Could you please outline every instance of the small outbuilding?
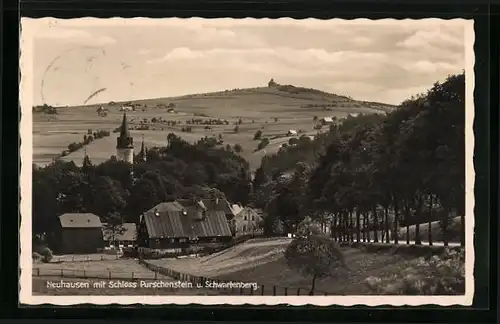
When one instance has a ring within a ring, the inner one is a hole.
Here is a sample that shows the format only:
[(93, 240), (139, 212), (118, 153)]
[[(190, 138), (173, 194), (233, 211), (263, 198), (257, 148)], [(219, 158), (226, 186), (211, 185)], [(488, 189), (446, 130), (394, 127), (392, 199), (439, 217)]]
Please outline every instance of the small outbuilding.
[(56, 251), (63, 254), (82, 254), (97, 253), (99, 249), (103, 249), (104, 245), (101, 220), (97, 215), (89, 213), (67, 213), (59, 216), (59, 222), (60, 226), (57, 234), (55, 235), (58, 237)]

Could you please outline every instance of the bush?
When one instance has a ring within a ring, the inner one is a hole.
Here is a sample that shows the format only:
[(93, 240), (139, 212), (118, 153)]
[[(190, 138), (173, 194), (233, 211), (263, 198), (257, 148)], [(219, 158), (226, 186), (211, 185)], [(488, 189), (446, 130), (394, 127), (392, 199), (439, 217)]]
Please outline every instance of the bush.
[(347, 268), (344, 257), (337, 243), (322, 234), (319, 225), (313, 221), (310, 217), (307, 217), (299, 224), (296, 238), (289, 244), (285, 252), (285, 259), (288, 267), (301, 273), (305, 276), (311, 278), (311, 286), (310, 295), (314, 295), (316, 280), (321, 278), (334, 276), (341, 272)]
[(260, 130), (258, 130), (254, 135), (253, 139), (256, 140), (260, 140), (262, 136), (262, 131)]
[(241, 153), (243, 150), (242, 146), (239, 144), (235, 144), (234, 147), (234, 151), (238, 153)]
[(51, 250), (49, 248), (45, 247), (46, 248), (41, 249), (40, 254), (42, 258), (42, 262), (47, 263), (48, 263), (52, 260), (53, 256), (53, 254)]
[(37, 262), (41, 261), (42, 257), (43, 256), (36, 252), (33, 252), (32, 255), (33, 262)]
[(258, 143), (257, 150), (260, 150), (264, 148), (268, 145), (269, 145), (269, 139), (265, 138), (264, 139), (263, 138), (259, 144)]
[(405, 268), (396, 275), (388, 278), (369, 277), (364, 281), (373, 293), (383, 295), (460, 295), (465, 293), (465, 255), (464, 251), (449, 250), (440, 256), (436, 255), (429, 258), (421, 258), (408, 262)]

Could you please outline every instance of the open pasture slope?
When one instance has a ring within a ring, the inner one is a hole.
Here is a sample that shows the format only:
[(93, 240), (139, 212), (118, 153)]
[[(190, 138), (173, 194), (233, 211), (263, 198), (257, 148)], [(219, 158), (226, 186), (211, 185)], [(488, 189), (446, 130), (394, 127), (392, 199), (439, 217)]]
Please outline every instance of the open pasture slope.
[[(390, 105), (360, 102), (343, 97), (314, 90), (295, 87), (290, 88), (302, 90), (296, 93), (292, 90), (284, 91), (273, 88), (263, 88), (245, 89), (216, 93), (199, 94), (180, 97), (140, 100), (127, 103), (135, 105), (135, 111), (127, 111), (136, 153), (140, 150), (142, 136), (147, 147), (165, 146), (167, 133), (175, 133), (189, 142), (194, 142), (205, 136), (222, 136), (224, 141), (223, 145), (241, 145), (243, 150), (240, 154), (249, 161), (253, 169), (257, 168), (263, 155), (276, 152), (289, 138), (285, 136), (289, 130), (302, 130), (304, 134), (314, 135), (319, 131), (314, 129), (313, 117), (344, 117), (351, 113), (384, 113), (394, 108)], [(42, 165), (49, 163), (72, 143), (82, 141), (88, 130), (106, 130), (111, 132), (120, 124), (123, 113), (120, 109), (123, 103), (110, 103), (71, 107), (60, 107), (57, 115), (48, 115), (38, 112), (33, 117), (33, 162)], [(117, 134), (112, 132), (111, 136), (95, 140), (86, 146), (87, 154), (94, 163), (105, 162), (115, 150)], [(263, 132), (263, 137), (270, 138), (270, 144), (263, 150), (254, 152), (258, 143), (252, 138), (259, 129)], [(191, 124), (191, 132), (183, 132), (182, 128), (187, 126), (186, 122), (195, 119), (207, 121), (218, 120), (223, 123), (211, 123), (208, 130), (205, 123)], [(66, 156), (62, 160), (73, 160), (79, 166), (82, 162), (85, 150), (81, 149)], [(105, 116), (98, 114), (97, 109), (101, 106), (109, 111)], [(168, 112), (167, 105), (175, 105), (175, 112)], [(235, 123), (241, 119), (239, 130), (235, 133)], [(175, 121), (175, 125), (165, 121)]]
[(104, 279), (108, 278), (113, 279), (163, 279), (168, 278), (158, 273), (157, 274), (138, 264), (135, 260), (129, 259), (122, 259), (118, 260), (90, 261), (61, 262), (39, 263), (33, 264), (33, 274), (39, 276), (59, 276), (71, 278), (91, 278)]
[[(399, 294), (411, 291), (412, 287), (406, 288), (401, 286), (409, 285), (408, 280), (422, 283), (422, 290), (411, 292), (416, 295), (435, 294), (441, 281), (453, 283), (455, 290), (444, 294), (454, 295), (458, 291), (465, 293), (463, 249), (453, 248), (452, 252), (463, 256), (460, 262), (453, 259), (453, 265), (449, 267), (441, 267), (437, 264), (441, 262), (441, 256), (431, 256), (433, 247), (425, 248), (416, 253), (408, 246), (402, 246), (398, 248), (388, 249), (382, 243), (382, 249), (376, 245), (365, 248), (345, 246), (340, 249), (344, 255), (347, 269), (341, 269), (330, 277), (316, 280), (316, 294), (341, 295), (362, 295), (381, 294), (386, 295)], [(284, 256), (285, 250), (292, 239), (255, 239), (215, 254), (199, 258), (147, 260), (152, 264), (188, 274), (226, 281), (257, 282), (260, 286), (260, 292), (266, 295), (293, 295), (297, 294), (305, 295), (311, 287), (311, 278), (306, 277), (287, 266)]]

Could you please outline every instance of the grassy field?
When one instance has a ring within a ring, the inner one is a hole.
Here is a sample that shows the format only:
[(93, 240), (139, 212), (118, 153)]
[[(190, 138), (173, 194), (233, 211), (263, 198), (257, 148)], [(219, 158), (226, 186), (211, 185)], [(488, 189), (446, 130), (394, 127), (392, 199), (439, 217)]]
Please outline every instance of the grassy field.
[[(278, 240), (259, 241), (253, 240), (214, 255), (198, 258), (150, 260), (154, 264), (168, 267), (176, 271), (223, 280), (250, 282), (256, 282), (270, 289), (276, 285), (276, 295), (284, 295), (286, 286), (288, 294), (293, 294), (299, 288), (306, 292), (310, 287), (311, 279), (304, 276), (289, 268), (286, 264), (283, 253), (290, 240), (282, 239)], [(374, 292), (366, 282), (371, 278), (392, 278), (396, 281), (410, 269), (416, 270), (416, 278), (425, 278), (432, 267), (414, 256), (403, 254), (394, 254), (386, 251), (377, 253), (370, 252), (355, 248), (343, 247), (342, 249), (349, 270), (341, 270), (332, 277), (318, 280), (316, 285), (318, 292), (339, 295), (360, 295), (373, 294)]]
[(291, 240), (289, 239), (265, 240), (257, 240), (251, 240), (228, 249), (211, 255), (199, 258), (168, 259), (148, 260), (148, 262), (159, 266), (165, 266), (173, 270), (199, 276), (214, 277), (220, 275), (258, 266), (263, 263), (269, 262), (282, 254), (284, 250)]
[(165, 279), (169, 277), (157, 274), (138, 264), (137, 261), (130, 259), (121, 259), (119, 260), (89, 261), (63, 262), (39, 263), (33, 264), (33, 274), (40, 276), (50, 276), (63, 274), (66, 277), (74, 277), (83, 278), (87, 277), (102, 278), (109, 278), (130, 279), (134, 278), (147, 279), (154, 279), (155, 277), (159, 279)]
[[(276, 152), (289, 138), (284, 137), (273, 139), (265, 150), (254, 152), (258, 142), (253, 140), (254, 133), (260, 129), (265, 137), (271, 138), (284, 135), (291, 129), (300, 130), (309, 135), (316, 135), (318, 131), (313, 129), (313, 116), (322, 117), (331, 116), (344, 117), (349, 113), (379, 113), (392, 107), (374, 103), (359, 102), (334, 95), (316, 92), (290, 93), (271, 88), (255, 88), (216, 93), (193, 95), (183, 97), (142, 100), (131, 102), (136, 105), (136, 112), (128, 112), (131, 128), (136, 128), (146, 117), (149, 130), (131, 130), (135, 140), (135, 150), (140, 149), (142, 135), (147, 146), (165, 145), (167, 133), (175, 133), (190, 142), (194, 142), (202, 137), (222, 134), (225, 144), (240, 144), (243, 148), (242, 154), (251, 164), (252, 170), (258, 166), (263, 155)], [(103, 108), (109, 109), (108, 115), (104, 117), (99, 116), (96, 111), (99, 105), (59, 108), (58, 115), (35, 114), (33, 125), (33, 162), (42, 165), (49, 163), (73, 142), (82, 140), (88, 129), (111, 131), (120, 125), (123, 113), (119, 111), (121, 103), (112, 105), (102, 104)], [(87, 146), (87, 153), (95, 164), (108, 160), (110, 155), (115, 154), (116, 132), (109, 137), (97, 140)], [(205, 129), (205, 125), (192, 125), (192, 133), (181, 132), (181, 128), (185, 126), (187, 120), (198, 119), (219, 119), (229, 121), (227, 125), (211, 125), (211, 130)], [(64, 160), (74, 160), (76, 164), (81, 164), (84, 153), (82, 149), (65, 157)], [(181, 122), (173, 127), (161, 122), (152, 122), (151, 118), (164, 120)], [(170, 113), (163, 107), (171, 103), (176, 105), (176, 113)], [(242, 122), (238, 133), (234, 133), (235, 123), (241, 118)], [(325, 110), (324, 105), (328, 105), (329, 111)]]
[[(429, 228), (429, 223), (419, 225), (419, 235), (421, 240), (427, 242), (428, 240), (429, 230), (431, 233), (431, 235), (434, 242), (443, 242), (443, 236), (442, 229), (438, 220), (434, 222), (431, 222), (431, 226)], [(447, 229), (448, 233), (448, 242), (454, 242), (459, 243), (461, 235), (461, 218), (456, 216), (450, 223)], [(409, 235), (410, 241), (414, 241), (416, 237), (416, 226), (412, 224), (409, 228)], [(404, 228), (400, 228), (398, 235), (400, 240), (406, 240), (407, 235), (407, 231), (406, 227)], [(395, 235), (391, 235), (392, 238)]]
[[(34, 263), (33, 290), (35, 294), (66, 295), (238, 295), (242, 294), (287, 295), (306, 295), (310, 289), (311, 279), (289, 268), (284, 258), (284, 252), (291, 239), (283, 238), (273, 239), (254, 239), (220, 252), (204, 257), (191, 257), (176, 259), (147, 260), (150, 263), (183, 273), (218, 280), (259, 284), (258, 289), (252, 294), (248, 288), (241, 292), (237, 289), (210, 289), (206, 287), (198, 288), (194, 285), (185, 289), (171, 287), (155, 288), (110, 288), (106, 289), (93, 287), (93, 283), (109, 278), (129, 282), (151, 282), (155, 277), (155, 273), (131, 259), (81, 262)], [(456, 294), (464, 289), (464, 261), (442, 259), (438, 256), (431, 257), (419, 257), (415, 254), (400, 253), (393, 249), (368, 249), (345, 246), (341, 248), (348, 268), (338, 271), (330, 277), (316, 280), (316, 294), (346, 295), (400, 294), (404, 291), (415, 291), (415, 295), (426, 294), (419, 291), (420, 287), (427, 292), (442, 287), (437, 282), (444, 282), (446, 287), (452, 287), (448, 295)], [(47, 288), (47, 281), (60, 282), (90, 282), (89, 286), (83, 289), (67, 288)], [(156, 279), (162, 282), (174, 283), (178, 280), (156, 273)], [(393, 288), (406, 285), (411, 288)], [(463, 250), (458, 253), (463, 255)], [(63, 276), (60, 275), (63, 268)]]
[(120, 255), (114, 254), (97, 253), (93, 254), (80, 254), (58, 255), (54, 255), (51, 261), (52, 262), (54, 263), (59, 262), (64, 262), (93, 261), (116, 260), (120, 258)]

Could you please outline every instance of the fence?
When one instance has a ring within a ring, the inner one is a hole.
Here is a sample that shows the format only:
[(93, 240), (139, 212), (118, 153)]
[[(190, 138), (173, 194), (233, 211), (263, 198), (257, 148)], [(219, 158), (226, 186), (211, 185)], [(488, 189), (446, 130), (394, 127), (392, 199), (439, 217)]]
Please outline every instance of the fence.
[(387, 221), (374, 219), (367, 214), (360, 214), (348, 213), (342, 217), (334, 216), (332, 224), (331, 235), (337, 242), (365, 242), (424, 245), (465, 246), (465, 220), (463, 216), (453, 218), (452, 220), (438, 221), (431, 221), (423, 223), (419, 223), (400, 227), (397, 218)]
[(196, 254), (202, 256), (220, 252), (242, 243), (251, 239), (257, 238), (263, 235), (263, 231), (259, 231), (234, 237), (230, 242), (224, 243), (218, 243), (203, 245), (193, 245), (189, 247), (166, 249), (165, 250), (140, 247), (137, 248), (137, 254), (134, 252), (124, 254), (133, 257), (138, 257), (141, 259), (151, 259), (172, 258)]
[[(158, 266), (149, 263), (143, 260), (139, 260), (139, 263), (152, 271), (150, 272), (131, 272), (109, 271), (97, 271), (66, 269), (51, 269), (33, 268), (33, 277), (50, 277), (67, 278), (113, 280), (129, 280), (133, 281), (146, 280), (172, 280), (192, 283), (195, 288), (197, 284), (207, 288), (206, 282), (218, 284), (228, 284), (228, 287), (210, 288), (219, 295), (241, 295), (250, 296), (254, 295), (267, 296), (303, 296), (310, 295), (309, 289), (305, 288), (296, 288), (257, 284), (257, 291), (250, 284), (246, 287), (239, 287), (229, 284), (236, 281), (227, 281), (204, 277), (195, 276), (178, 272), (171, 269)], [(328, 296), (327, 292), (315, 291), (314, 295), (319, 296)]]
[(117, 260), (121, 258), (123, 256), (120, 254), (91, 254), (87, 255), (69, 255), (57, 256), (53, 256), (51, 262), (81, 262), (96, 261), (113, 260)]
[(32, 273), (34, 277), (49, 277), (72, 278), (95, 279), (108, 279), (137, 280), (148, 280), (167, 279), (161, 273), (157, 272), (142, 271), (138, 272), (115, 271), (76, 269), (54, 269), (34, 268)]
[[(254, 291), (253, 287), (247, 288), (238, 288), (230, 287), (222, 289), (218, 289), (227, 292), (229, 291), (239, 295), (250, 295), (273, 296), (301, 296), (310, 295), (310, 289), (302, 288), (283, 287), (274, 285), (265, 285), (257, 283), (258, 289)], [(150, 263), (144, 260), (138, 260), (141, 265), (143, 265), (150, 270), (156, 273), (160, 273), (168, 277), (178, 280), (195, 284), (204, 285), (208, 282), (220, 284), (226, 284), (230, 285), (237, 280), (223, 280), (212, 278), (196, 276), (175, 271), (169, 268), (161, 267)], [(328, 293), (320, 291), (315, 291), (313, 295), (320, 296), (328, 296)]]

